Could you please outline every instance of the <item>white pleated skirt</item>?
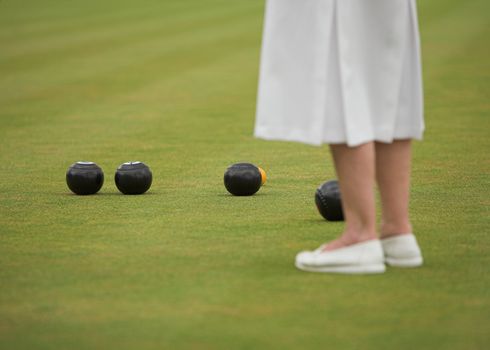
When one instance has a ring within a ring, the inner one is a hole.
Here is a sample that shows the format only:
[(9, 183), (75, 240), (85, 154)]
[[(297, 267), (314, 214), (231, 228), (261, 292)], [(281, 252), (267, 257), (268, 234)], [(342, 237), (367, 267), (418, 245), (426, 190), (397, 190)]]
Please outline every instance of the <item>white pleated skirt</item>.
[(422, 84), (418, 24), (415, 0), (268, 0), (266, 7), (255, 129), (254, 134), (259, 138), (274, 140), (296, 141), (314, 145), (343, 143), (353, 146), (372, 141), (391, 142), (396, 139), (421, 139), (424, 129)]

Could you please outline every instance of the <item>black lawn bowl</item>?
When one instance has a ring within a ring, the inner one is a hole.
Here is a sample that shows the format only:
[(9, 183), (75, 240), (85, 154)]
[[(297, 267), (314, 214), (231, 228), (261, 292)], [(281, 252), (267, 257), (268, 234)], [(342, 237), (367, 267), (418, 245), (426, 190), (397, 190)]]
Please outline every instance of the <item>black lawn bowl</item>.
[(337, 180), (332, 180), (326, 182), (319, 187), (316, 191), (315, 196), (315, 202), (318, 209), (320, 213), (326, 220), (331, 221), (343, 221), (344, 217), (341, 202), (341, 196), (339, 186)]
[(262, 182), (262, 176), (259, 170), (255, 165), (248, 163), (237, 163), (228, 167), (224, 175), (224, 184), (229, 193), (236, 196), (250, 196), (256, 193), (260, 189)]
[(102, 187), (104, 180), (104, 175), (102, 169), (96, 164), (92, 162), (79, 161), (71, 165), (67, 171), (66, 176), (66, 181), (69, 188), (72, 192), (78, 195), (89, 195), (97, 193)]
[(115, 183), (120, 192), (124, 194), (133, 195), (142, 194), (146, 192), (150, 187), (152, 183), (152, 174), (148, 166), (144, 163), (137, 161), (132, 162), (127, 162), (120, 165), (117, 169), (115, 175)]

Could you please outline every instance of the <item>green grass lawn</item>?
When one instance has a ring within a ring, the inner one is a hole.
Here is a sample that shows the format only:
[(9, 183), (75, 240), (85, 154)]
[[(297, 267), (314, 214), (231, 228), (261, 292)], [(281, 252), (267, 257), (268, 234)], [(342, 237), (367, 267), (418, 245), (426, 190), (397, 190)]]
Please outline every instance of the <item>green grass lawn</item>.
[[(298, 272), (292, 264), (297, 251), (314, 247), (340, 233), (343, 224), (325, 222), (316, 211), (313, 196), (316, 186), (335, 175), (327, 148), (257, 140), (252, 137), (264, 2), (260, 0), (36, 1), (0, 0), (0, 349), (485, 349), (490, 346), (490, 212), (490, 125), (489, 118), (490, 6), (487, 0), (428, 0), (419, 2), (423, 49), (427, 131), (423, 142), (415, 143), (411, 216), (425, 256), (425, 267), (413, 270), (389, 269), (384, 275), (368, 276), (321, 275)], [(239, 198), (228, 195), (221, 181), (227, 165), (240, 161), (250, 161), (266, 169), (270, 180), (255, 197)], [(80, 198), (69, 193), (65, 183), (65, 170), (76, 160), (94, 160), (105, 170), (106, 180), (100, 194)], [(117, 165), (130, 160), (143, 160), (153, 170), (154, 184), (144, 196), (119, 195), (112, 179)]]

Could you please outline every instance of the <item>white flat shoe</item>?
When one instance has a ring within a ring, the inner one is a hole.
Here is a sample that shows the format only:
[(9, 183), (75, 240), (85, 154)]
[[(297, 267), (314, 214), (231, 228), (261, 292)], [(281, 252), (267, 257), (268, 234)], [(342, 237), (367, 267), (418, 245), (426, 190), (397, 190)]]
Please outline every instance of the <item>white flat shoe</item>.
[(323, 251), (324, 246), (319, 247), (316, 251), (304, 251), (299, 253), (296, 257), (295, 265), (298, 269), (313, 272), (353, 274), (372, 274), (385, 272), (384, 256), (380, 240), (376, 239), (359, 243), (342, 248), (330, 251)]
[(417, 267), (423, 265), (423, 260), (421, 251), (414, 235), (410, 233), (384, 239), (380, 240), (382, 245), (385, 257), (385, 261), (388, 265), (398, 267)]

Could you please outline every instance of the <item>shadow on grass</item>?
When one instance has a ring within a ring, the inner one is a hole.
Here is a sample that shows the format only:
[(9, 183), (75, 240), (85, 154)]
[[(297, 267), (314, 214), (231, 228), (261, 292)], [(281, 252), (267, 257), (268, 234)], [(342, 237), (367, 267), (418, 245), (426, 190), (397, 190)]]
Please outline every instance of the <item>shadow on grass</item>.
[(100, 192), (95, 194), (85, 195), (79, 195), (72, 193), (65, 193), (61, 194), (62, 196), (73, 197), (81, 198), (84, 197), (98, 197), (115, 196), (136, 197), (155, 196), (164, 195), (163, 193), (155, 192), (151, 191), (153, 192), (147, 192), (143, 194), (136, 194), (126, 195), (122, 193), (118, 192), (110, 192), (104, 193), (106, 192)]
[(264, 193), (255, 193), (254, 195), (246, 196), (237, 196), (227, 193), (220, 193), (215, 196), (219, 197), (223, 197), (236, 198), (244, 198), (257, 197), (268, 196), (268, 194)]

